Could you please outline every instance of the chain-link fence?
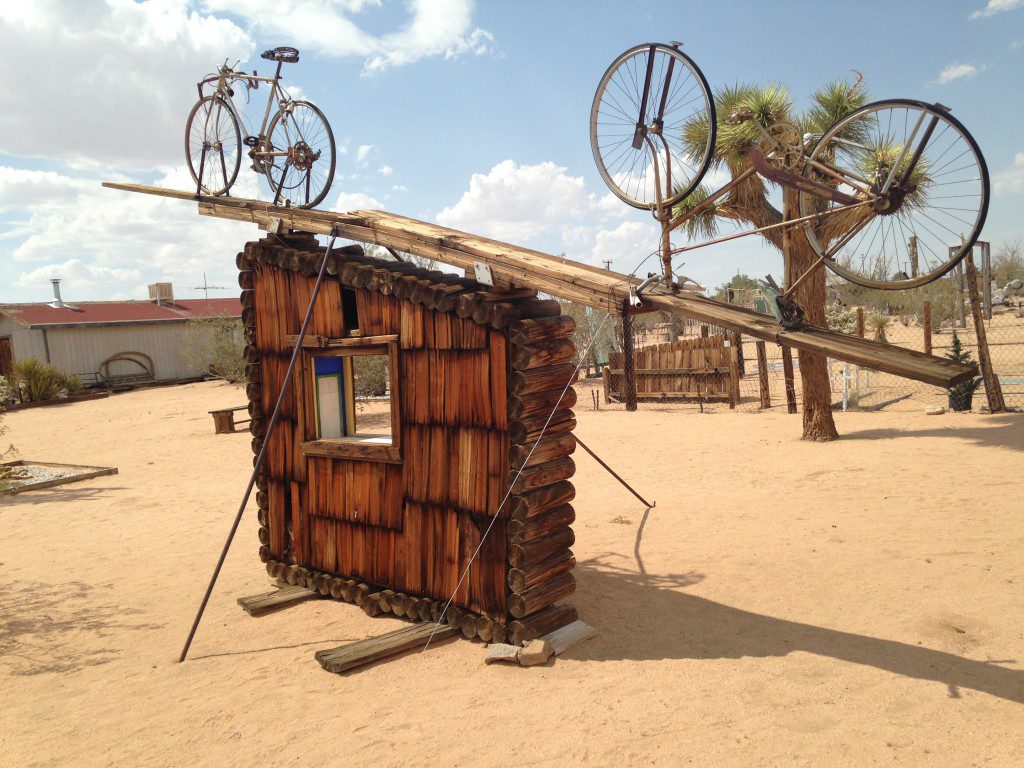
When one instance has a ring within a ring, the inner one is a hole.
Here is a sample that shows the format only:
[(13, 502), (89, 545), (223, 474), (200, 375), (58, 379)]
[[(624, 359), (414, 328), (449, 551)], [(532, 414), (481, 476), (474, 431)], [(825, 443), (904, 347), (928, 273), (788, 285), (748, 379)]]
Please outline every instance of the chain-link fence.
[[(787, 352), (781, 346), (680, 319), (668, 323), (653, 315), (643, 325), (634, 319), (634, 341), (637, 352), (634, 386), (639, 387), (638, 406), (642, 409), (672, 403), (673, 407), (703, 411), (754, 411), (799, 409), (802, 392), (798, 354), (791, 354), (792, 375), (787, 375)], [(920, 410), (929, 405), (948, 405), (948, 390), (839, 361), (829, 360), (833, 405), (838, 410)], [(1024, 302), (1018, 297), (1008, 305), (995, 306), (985, 326), (992, 367), (999, 380), (1006, 406), (1024, 409)], [(605, 353), (590, 366), (590, 377), (580, 383), (581, 388), (594, 390), (595, 394), (580, 394), (578, 407), (623, 408), (625, 399), (620, 323), (605, 323), (609, 328)], [(842, 317), (832, 325), (838, 330), (856, 334), (862, 323), (864, 336), (918, 351), (926, 351), (927, 319), (916, 315), (863, 311), (861, 324)], [(930, 331), (931, 353), (946, 357), (954, 351), (954, 335), (974, 363), (979, 359), (974, 324), (969, 311), (936, 321)], [(976, 412), (988, 406), (984, 385), (980, 380), (971, 405)], [(701, 359), (693, 358), (693, 346), (704, 349)], [(854, 309), (846, 312), (856, 318)]]

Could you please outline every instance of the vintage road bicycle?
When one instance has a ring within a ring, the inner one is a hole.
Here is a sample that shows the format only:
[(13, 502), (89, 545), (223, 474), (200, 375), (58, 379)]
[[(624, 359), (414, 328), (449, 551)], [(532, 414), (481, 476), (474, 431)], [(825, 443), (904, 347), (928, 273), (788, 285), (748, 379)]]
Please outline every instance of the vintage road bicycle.
[[(237, 71), (225, 61), (215, 75), (208, 76), (198, 83), (199, 99), (190, 112), (186, 126), (185, 147), (190, 172), (197, 185), (197, 194), (220, 196), (228, 194), (238, 175), (244, 144), (253, 171), (266, 177), (274, 195), (273, 204), (283, 203), (302, 208), (312, 208), (323, 200), (330, 189), (335, 171), (336, 151), (332, 130), (321, 110), (309, 101), (291, 98), (281, 84), (282, 64), (299, 62), (299, 50), (289, 47), (278, 47), (262, 53), (262, 58), (276, 62), (276, 72), (269, 77)], [(235, 104), (233, 84), (244, 83), (247, 97), (263, 83), (269, 86), (267, 102), (258, 131), (243, 136), (241, 114)], [(204, 88), (212, 88), (212, 92), (204, 94)]]
[[(677, 43), (641, 43), (614, 59), (598, 84), (590, 115), (590, 137), (594, 158), (603, 180), (618, 198), (636, 208), (650, 210), (661, 226), (662, 273), (640, 284), (676, 290), (671, 259), (683, 252), (774, 229), (789, 231), (800, 226), (819, 259), (777, 298), (777, 316), (786, 326), (797, 327), (803, 314), (791, 299), (794, 289), (822, 265), (851, 282), (871, 288), (899, 290), (922, 286), (945, 275), (970, 252), (985, 222), (990, 195), (987, 165), (976, 141), (946, 106), (908, 99), (891, 99), (869, 103), (847, 114), (822, 134), (804, 134), (798, 126), (780, 122), (763, 126), (750, 108), (741, 108), (727, 118), (728, 125), (751, 124), (754, 130), (749, 167), (691, 208), (677, 213), (673, 208), (698, 188), (709, 169), (723, 164), (714, 152), (718, 126), (713, 96), (703, 73)], [(754, 174), (799, 193), (799, 217), (691, 245), (672, 247), (670, 233), (733, 191)], [(706, 125), (706, 143), (696, 154), (682, 136), (687, 126)]]

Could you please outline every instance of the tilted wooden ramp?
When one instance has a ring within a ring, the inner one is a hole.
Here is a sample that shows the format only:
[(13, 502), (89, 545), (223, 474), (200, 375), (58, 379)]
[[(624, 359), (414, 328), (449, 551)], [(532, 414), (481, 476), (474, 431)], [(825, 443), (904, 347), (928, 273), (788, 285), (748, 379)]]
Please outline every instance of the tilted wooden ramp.
[[(103, 183), (108, 188), (198, 202), (199, 214), (258, 224), (261, 229), (276, 232), (295, 230), (318, 234), (331, 234), (357, 241), (376, 244), (462, 268), (472, 268), (475, 263), (488, 264), (496, 278), (611, 312), (620, 312), (632, 286), (640, 283), (641, 279), (547, 254), (382, 211), (359, 211), (343, 213), (276, 206), (264, 202), (238, 198), (199, 196), (189, 192), (135, 184)], [(646, 306), (765, 340), (941, 387), (949, 387), (978, 375), (976, 367), (959, 364), (947, 359), (806, 325), (798, 331), (780, 329), (774, 317), (688, 293), (671, 294), (663, 289), (652, 289), (643, 293)]]

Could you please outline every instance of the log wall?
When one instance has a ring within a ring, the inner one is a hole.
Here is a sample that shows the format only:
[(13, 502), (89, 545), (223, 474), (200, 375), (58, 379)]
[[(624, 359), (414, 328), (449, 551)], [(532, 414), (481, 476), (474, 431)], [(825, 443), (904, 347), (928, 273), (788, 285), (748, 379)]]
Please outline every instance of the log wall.
[[(367, 258), (357, 246), (334, 254), (306, 336), (338, 339), (348, 336), (342, 304), (342, 287), (355, 291), (360, 336), (398, 335), (399, 350), (398, 402), (400, 406), (401, 464), (303, 455), (304, 386), (293, 380), (258, 480), (261, 556), (272, 574), (360, 604), (367, 612), (389, 611), (411, 618), (437, 618), (438, 608), (452, 593), (489, 525), (491, 530), (458, 591), (447, 618), (471, 636), (504, 637), (506, 622), (516, 619), (520, 638), (553, 618), (549, 606), (572, 592), (572, 512), (573, 389), (561, 394), (574, 371), (573, 320), (562, 317), (557, 304), (520, 290), (508, 295), (463, 278)], [(287, 337), (298, 333), (323, 251), (310, 239), (289, 238), (284, 244), (267, 240), (248, 244), (239, 258), (254, 452), (281, 387), (292, 348)], [(544, 439), (529, 453), (551, 410), (555, 413)], [(568, 618), (567, 607), (554, 617)]]

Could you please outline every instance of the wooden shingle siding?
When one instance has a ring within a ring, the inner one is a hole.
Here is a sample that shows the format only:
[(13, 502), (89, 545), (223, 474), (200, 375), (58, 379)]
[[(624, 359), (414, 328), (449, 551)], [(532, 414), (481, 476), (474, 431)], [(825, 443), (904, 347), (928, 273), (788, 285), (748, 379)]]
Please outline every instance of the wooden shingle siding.
[[(557, 306), (520, 291), (504, 302), (499, 292), (466, 279), (367, 258), (356, 248), (332, 256), (306, 338), (349, 339), (341, 291), (352, 291), (358, 316), (358, 338), (397, 335), (398, 375), (391, 383), (400, 415), (401, 463), (305, 455), (299, 447), (304, 439), (303, 418), (313, 406), (306, 382), (293, 378), (258, 481), (262, 556), (271, 572), (306, 580), (323, 593), (403, 612), (418, 599), (423, 616), (455, 593), (453, 616), (468, 632), (478, 614), (481, 633), (503, 638), (511, 601), (538, 611), (565, 594), (571, 559), (571, 496), (558, 490), (568, 482), (571, 449), (571, 388), (559, 404), (559, 396), (573, 373), (570, 319), (557, 317)], [(249, 391), (255, 450), (283, 383), (294, 341), (310, 298), (321, 251), (310, 240), (279, 242), (250, 243), (239, 258), (250, 377)], [(555, 461), (530, 463), (531, 494), (555, 491), (533, 525), (518, 525), (514, 537), (507, 528), (515, 510), (529, 504), (524, 493), (509, 495), (516, 468), (512, 457), (538, 429), (532, 422), (558, 404), (550, 434), (558, 440), (544, 443), (535, 454)], [(509, 558), (514, 549), (523, 576), (510, 588)], [(514, 391), (510, 387), (510, 375), (529, 371)], [(549, 464), (554, 471), (537, 474)], [(521, 440), (513, 445), (513, 429)]]

